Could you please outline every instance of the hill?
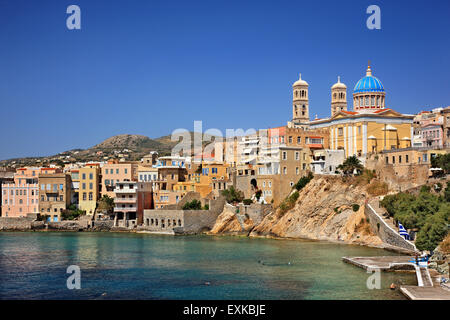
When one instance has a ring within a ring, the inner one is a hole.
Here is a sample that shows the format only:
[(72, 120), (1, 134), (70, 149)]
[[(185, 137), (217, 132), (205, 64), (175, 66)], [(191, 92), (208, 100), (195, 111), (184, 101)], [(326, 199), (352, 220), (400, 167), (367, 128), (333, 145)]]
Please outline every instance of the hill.
[[(145, 155), (153, 151), (157, 151), (160, 156), (170, 155), (172, 149), (179, 141), (171, 141), (171, 135), (168, 135), (153, 139), (143, 135), (129, 134), (120, 134), (109, 138), (87, 149), (74, 149), (62, 152), (55, 155), (42, 157), (32, 157), (16, 158), (0, 161), (0, 166), (9, 166), (14, 167), (31, 166), (35, 165), (42, 166), (52, 163), (60, 165), (73, 162), (102, 161), (113, 159), (123, 159), (131, 161), (135, 161), (139, 160)], [(208, 141), (202, 144), (208, 144), (212, 137), (204, 134), (204, 139)], [(191, 141), (193, 145), (193, 132), (191, 132)]]

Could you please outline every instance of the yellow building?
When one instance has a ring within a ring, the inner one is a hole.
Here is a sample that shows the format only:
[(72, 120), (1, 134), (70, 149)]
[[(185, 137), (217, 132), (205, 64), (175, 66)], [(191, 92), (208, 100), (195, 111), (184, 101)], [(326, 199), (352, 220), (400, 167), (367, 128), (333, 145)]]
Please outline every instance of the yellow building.
[[(344, 149), (345, 157), (356, 155), (359, 157), (364, 157), (368, 154), (373, 153), (378, 153), (384, 150), (390, 150), (411, 147), (411, 143), (413, 138), (413, 125), (414, 115), (405, 115), (385, 107), (385, 90), (380, 80), (372, 75), (371, 67), (369, 66), (366, 72), (366, 76), (360, 79), (356, 84), (353, 91), (353, 111), (347, 111), (344, 107), (345, 101), (343, 101), (342, 108), (336, 108), (333, 104), (333, 94), (332, 97), (331, 118), (323, 119), (318, 119), (309, 122), (309, 129), (328, 128), (330, 133), (330, 150)], [(346, 98), (346, 86), (339, 81), (332, 88), (332, 94), (338, 84), (341, 91), (340, 95)]]
[(343, 149), (346, 157), (353, 155), (360, 157), (372, 153), (377, 153), (386, 150), (405, 148), (410, 147), (413, 134), (413, 129), (412, 125), (413, 119), (413, 115), (403, 115), (391, 109), (383, 109), (370, 113), (362, 113), (346, 111), (340, 111), (336, 115), (329, 119), (319, 120), (311, 122), (310, 128), (320, 128), (327, 127), (330, 131), (330, 149), (333, 150)]
[(99, 188), (100, 180), (100, 165), (96, 163), (86, 164), (86, 166), (79, 169), (79, 209), (85, 211), (87, 215), (93, 215), (95, 211), (100, 192)]
[(203, 198), (210, 194), (214, 190), (215, 196), (219, 195), (220, 191), (226, 189), (231, 181), (230, 178), (231, 171), (229, 165), (224, 163), (208, 162), (202, 162), (201, 169), (201, 174), (199, 167), (196, 173), (189, 174), (189, 179), (186, 181), (181, 181), (174, 185), (173, 190), (179, 192), (184, 196), (187, 192), (192, 191), (200, 193), (201, 197)]

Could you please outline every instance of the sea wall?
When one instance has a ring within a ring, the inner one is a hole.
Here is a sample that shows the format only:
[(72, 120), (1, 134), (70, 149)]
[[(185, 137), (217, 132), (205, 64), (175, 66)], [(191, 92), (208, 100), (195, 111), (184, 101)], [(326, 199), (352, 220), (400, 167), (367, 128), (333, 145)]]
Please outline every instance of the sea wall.
[(32, 229), (33, 219), (27, 218), (20, 218), (4, 217), (0, 217), (0, 231), (25, 231), (30, 230)]
[(113, 220), (99, 221), (90, 221), (86, 219), (55, 222), (51, 222), (37, 221), (29, 217), (27, 218), (22, 218), (0, 217), (0, 231), (40, 231), (44, 230), (53, 231), (111, 231), (113, 224)]
[(142, 231), (159, 232), (181, 234), (194, 234), (208, 231), (213, 227), (216, 220), (219, 215), (223, 210), (225, 200), (222, 196), (217, 199), (209, 201), (209, 210), (192, 210), (170, 209), (160, 209), (144, 210), (143, 226), (137, 226), (137, 231)]

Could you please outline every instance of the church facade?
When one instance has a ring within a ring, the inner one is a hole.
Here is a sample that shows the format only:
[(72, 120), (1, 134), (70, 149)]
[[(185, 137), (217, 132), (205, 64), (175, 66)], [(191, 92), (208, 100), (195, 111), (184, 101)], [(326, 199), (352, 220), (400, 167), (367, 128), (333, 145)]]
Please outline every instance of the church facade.
[(331, 150), (344, 150), (345, 157), (354, 155), (365, 158), (369, 154), (383, 151), (410, 147), (413, 136), (413, 123), (414, 115), (405, 115), (386, 107), (385, 100), (386, 95), (385, 90), (380, 80), (372, 75), (372, 71), (369, 64), (365, 76), (357, 82), (353, 90), (353, 111), (347, 110), (347, 87), (338, 77), (338, 82), (331, 87), (331, 118), (309, 120), (309, 103), (308, 96), (309, 84), (300, 78), (293, 85), (294, 96), (293, 103), (293, 119), (288, 123), (288, 127), (297, 128), (303, 128), (307, 130), (327, 129), (329, 133), (329, 144)]

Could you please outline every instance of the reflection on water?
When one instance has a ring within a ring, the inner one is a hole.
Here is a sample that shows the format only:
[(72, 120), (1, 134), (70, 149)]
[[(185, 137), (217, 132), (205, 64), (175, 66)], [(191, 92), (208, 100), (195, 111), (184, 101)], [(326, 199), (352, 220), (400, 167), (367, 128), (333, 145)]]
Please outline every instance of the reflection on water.
[[(382, 273), (382, 290), (370, 290), (366, 288), (366, 280), (370, 275), (363, 270), (341, 262), (341, 256), (363, 256), (394, 255), (384, 250), (323, 242), (241, 238), (237, 237), (217, 237), (195, 236), (178, 237), (120, 233), (52, 233), (29, 232), (25, 233), (0, 233), (0, 299), (403, 299), (402, 295), (397, 291), (388, 290), (392, 282), (407, 284), (416, 284), (414, 274)], [(67, 290), (66, 285), (66, 268), (70, 265), (78, 265), (81, 269), (81, 290)]]

